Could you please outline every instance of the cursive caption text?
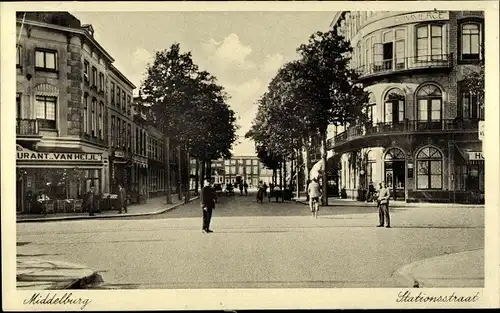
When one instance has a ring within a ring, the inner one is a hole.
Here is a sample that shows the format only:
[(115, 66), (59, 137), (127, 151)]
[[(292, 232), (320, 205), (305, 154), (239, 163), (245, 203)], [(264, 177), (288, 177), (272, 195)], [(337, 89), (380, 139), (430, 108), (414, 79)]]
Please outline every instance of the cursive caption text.
[(437, 295), (439, 296), (431, 295), (427, 295), (423, 292), (419, 292), (414, 294), (413, 295), (411, 291), (408, 290), (404, 291), (400, 291), (397, 297), (396, 302), (402, 302), (425, 303), (431, 302), (438, 303), (456, 302), (459, 303), (470, 303), (475, 302), (479, 300), (479, 291), (472, 295), (457, 295), (454, 291), (450, 294), (446, 295)]
[(30, 298), (27, 298), (22, 302), (26, 305), (38, 305), (42, 304), (45, 305), (75, 305), (79, 306), (82, 310), (92, 301), (88, 298), (86, 298), (73, 296), (73, 293), (65, 293), (61, 296), (57, 293), (48, 293), (44, 295), (36, 291)]

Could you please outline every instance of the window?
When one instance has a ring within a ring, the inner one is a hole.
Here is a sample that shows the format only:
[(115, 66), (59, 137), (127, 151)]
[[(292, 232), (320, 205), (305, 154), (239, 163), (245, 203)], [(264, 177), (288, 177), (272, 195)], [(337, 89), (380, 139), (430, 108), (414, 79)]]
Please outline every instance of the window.
[(369, 182), (373, 182), (373, 177), (377, 175), (373, 175), (376, 174), (376, 158), (374, 154), (373, 150), (369, 150), (367, 153), (366, 157), (367, 161), (367, 181)]
[(419, 151), (417, 155), (417, 189), (442, 189), (442, 156), (441, 152), (437, 149), (432, 147), (426, 147)]
[(37, 69), (46, 70), (55, 70), (58, 68), (56, 67), (57, 61), (57, 53), (53, 51), (43, 50), (35, 50), (35, 66)]
[(478, 104), (478, 96), (467, 91), (461, 91), (461, 106), (462, 104), (461, 116), (464, 118), (475, 119), (479, 119), (484, 120), (484, 110)]
[(140, 143), (139, 136), (139, 128), (136, 127), (135, 130), (135, 153), (139, 153), (139, 147)]
[(89, 81), (89, 62), (85, 60), (84, 63), (84, 81), (88, 83)]
[(370, 38), (368, 38), (365, 43), (365, 65), (367, 65), (367, 66), (373, 62), (372, 57), (371, 50), (372, 44), (371, 46), (372, 39)]
[(131, 152), (132, 146), (132, 136), (131, 125), (129, 124), (127, 124), (127, 134), (128, 148), (129, 152)]
[(96, 119), (97, 101), (94, 97), (92, 100), (91, 115), (91, 119), (92, 127), (91, 125), (92, 135), (94, 137), (96, 137)]
[(118, 148), (121, 147), (121, 122), (119, 118), (117, 116), (116, 121), (116, 145)]
[(395, 59), (396, 69), (404, 69), (405, 67), (405, 30), (396, 30), (395, 35), (396, 33), (395, 50)]
[(115, 137), (116, 129), (115, 116), (111, 116), (111, 145), (112, 147), (116, 147), (115, 144)]
[(481, 44), (480, 29), (480, 24), (476, 23), (466, 23), (461, 25), (461, 60), (480, 60), (480, 48)]
[(115, 83), (113, 82), (111, 82), (111, 86), (110, 89), (111, 87), (110, 95), (111, 99), (110, 100), (112, 105), (116, 104), (115, 103)]
[(382, 69), (383, 61), (383, 47), (382, 43), (374, 43), (373, 46), (373, 53), (374, 71), (377, 71)]
[(21, 67), (21, 63), (22, 47), (19, 45), (17, 45), (16, 54), (16, 65), (17, 67)]
[(442, 94), (441, 89), (434, 85), (428, 84), (420, 88), (417, 93), (417, 117), (420, 126), (426, 128), (430, 127), (439, 129), (441, 126)]
[(92, 86), (98, 87), (97, 86), (97, 69), (94, 67), (92, 67)]
[(36, 96), (36, 117), (39, 121), (40, 128), (44, 128), (55, 129), (56, 127), (56, 103), (57, 99), (56, 97), (42, 96)]
[(86, 93), (84, 94), (83, 103), (83, 130), (85, 134), (88, 134), (89, 131), (88, 126), (88, 111), (89, 107), (88, 106), (88, 94)]
[(384, 104), (385, 102), (384, 113), (384, 123), (391, 123), (394, 125), (402, 123), (405, 117), (405, 96), (403, 92), (399, 89), (393, 88), (386, 94)]
[(16, 118), (18, 119), (22, 118), (22, 113), (21, 106), (22, 108), (21, 101), (21, 95), (20, 93), (16, 93)]
[(104, 91), (104, 75), (103, 73), (99, 73), (99, 91)]
[(121, 103), (120, 99), (121, 91), (120, 87), (117, 87), (116, 100), (116, 104), (120, 109)]
[(432, 25), (430, 24), (417, 27), (417, 61), (429, 61), (429, 55), (431, 60), (444, 60), (443, 37), (443, 25)]
[(127, 114), (130, 114), (131, 112), (131, 99), (130, 95), (127, 95)]
[(125, 113), (126, 109), (126, 95), (124, 90), (122, 90), (122, 109)]
[(102, 102), (100, 102), (99, 107), (99, 137), (100, 139), (104, 139), (104, 121), (103, 117), (105, 108), (104, 107), (104, 103)]
[(365, 112), (368, 120), (366, 121), (370, 124), (374, 123), (373, 115), (374, 107), (376, 106), (376, 102), (375, 97), (373, 93), (369, 93), (369, 98), (368, 105)]

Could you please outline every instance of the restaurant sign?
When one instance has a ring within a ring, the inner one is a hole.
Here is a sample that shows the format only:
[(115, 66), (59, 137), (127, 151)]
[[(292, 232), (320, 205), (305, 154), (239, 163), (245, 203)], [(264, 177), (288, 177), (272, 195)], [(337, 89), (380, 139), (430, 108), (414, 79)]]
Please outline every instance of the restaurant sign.
[(102, 161), (102, 154), (98, 153), (83, 153), (85, 152), (77, 153), (69, 153), (47, 152), (38, 152), (25, 149), (21, 148), (21, 150), (18, 146), (16, 159), (24, 161), (77, 161), (86, 162), (95, 162)]

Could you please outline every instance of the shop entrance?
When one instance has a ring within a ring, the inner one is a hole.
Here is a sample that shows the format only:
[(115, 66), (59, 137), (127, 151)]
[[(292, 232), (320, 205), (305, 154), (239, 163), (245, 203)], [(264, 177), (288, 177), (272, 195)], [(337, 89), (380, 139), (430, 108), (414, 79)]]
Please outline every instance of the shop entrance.
[(391, 198), (395, 199), (403, 197), (404, 199), (405, 179), (405, 170), (406, 162), (404, 154), (402, 150), (395, 148), (391, 148), (386, 154), (384, 160), (384, 181), (386, 185), (391, 191)]

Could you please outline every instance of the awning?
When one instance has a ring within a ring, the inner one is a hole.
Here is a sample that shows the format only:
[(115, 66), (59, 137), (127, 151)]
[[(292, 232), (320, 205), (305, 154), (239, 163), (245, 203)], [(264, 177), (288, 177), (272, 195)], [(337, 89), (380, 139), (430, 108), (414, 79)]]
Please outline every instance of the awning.
[(312, 167), (309, 173), (309, 177), (310, 179), (317, 178), (321, 175), (324, 169), (324, 164), (323, 160), (320, 160)]
[(38, 146), (36, 150), (36, 152), (48, 152), (67, 153), (82, 153), (84, 152), (81, 147), (60, 147), (42, 146)]

